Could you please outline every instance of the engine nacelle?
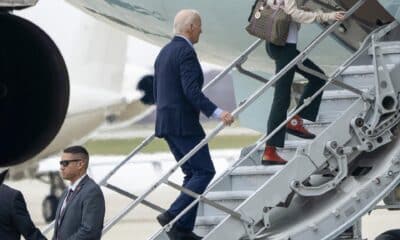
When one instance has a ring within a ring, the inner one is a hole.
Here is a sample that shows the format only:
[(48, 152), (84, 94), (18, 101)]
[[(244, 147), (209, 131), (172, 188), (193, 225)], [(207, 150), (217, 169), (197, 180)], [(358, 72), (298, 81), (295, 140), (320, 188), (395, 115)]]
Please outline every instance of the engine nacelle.
[(66, 65), (62, 56), (56, 45), (46, 33), (33, 23), (14, 15), (6, 13), (0, 13), (0, 29), (1, 33), (0, 44), (0, 167), (16, 165), (32, 158), (44, 149), (55, 137), (62, 125), (66, 115), (69, 101), (69, 80)]

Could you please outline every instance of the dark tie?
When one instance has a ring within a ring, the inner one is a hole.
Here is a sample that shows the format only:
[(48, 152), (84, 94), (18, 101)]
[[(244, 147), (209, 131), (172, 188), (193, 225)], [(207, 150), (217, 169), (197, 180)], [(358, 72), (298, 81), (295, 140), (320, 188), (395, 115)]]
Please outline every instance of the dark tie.
[(72, 194), (73, 196), (73, 191), (71, 188), (68, 192), (67, 197), (66, 195), (66, 200), (64, 206), (61, 210), (61, 211), (58, 221), (58, 225), (60, 225), (61, 221), (62, 218), (65, 212), (66, 208), (68, 204), (71, 199)]
[[(61, 209), (60, 215), (58, 219), (57, 225), (59, 225), (56, 227), (59, 227), (61, 222), (61, 218), (62, 219), (65, 212), (65, 210), (68, 204), (71, 199), (72, 194), (73, 196), (73, 191), (71, 188), (68, 192), (68, 193), (66, 197), (64, 208)], [(56, 235), (56, 239), (59, 240), (58, 231)]]
[(69, 202), (73, 193), (73, 191), (74, 190), (70, 189), (67, 195), (66, 200), (66, 204), (65, 204), (66, 206)]

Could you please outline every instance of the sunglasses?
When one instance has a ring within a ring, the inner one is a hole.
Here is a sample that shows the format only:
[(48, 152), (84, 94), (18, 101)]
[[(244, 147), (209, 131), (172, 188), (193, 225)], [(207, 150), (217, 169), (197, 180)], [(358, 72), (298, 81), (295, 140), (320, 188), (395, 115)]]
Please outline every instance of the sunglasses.
[(81, 159), (73, 159), (71, 160), (62, 160), (59, 162), (61, 166), (66, 167), (70, 164), (69, 163), (73, 162), (77, 162), (83, 160)]

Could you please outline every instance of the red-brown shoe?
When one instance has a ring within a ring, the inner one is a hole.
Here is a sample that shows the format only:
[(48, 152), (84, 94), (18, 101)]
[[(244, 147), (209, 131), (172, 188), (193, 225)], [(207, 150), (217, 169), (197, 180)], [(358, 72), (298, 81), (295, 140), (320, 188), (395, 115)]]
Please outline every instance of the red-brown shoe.
[(288, 133), (301, 138), (308, 139), (313, 139), (317, 136), (315, 134), (311, 133), (306, 129), (305, 128), (303, 124), (303, 119), (296, 115), (288, 122), (286, 126), (286, 130)]
[(261, 160), (262, 165), (283, 165), (287, 163), (287, 161), (281, 158), (276, 152), (276, 148), (272, 146), (266, 146), (264, 152), (263, 156), (262, 161)]

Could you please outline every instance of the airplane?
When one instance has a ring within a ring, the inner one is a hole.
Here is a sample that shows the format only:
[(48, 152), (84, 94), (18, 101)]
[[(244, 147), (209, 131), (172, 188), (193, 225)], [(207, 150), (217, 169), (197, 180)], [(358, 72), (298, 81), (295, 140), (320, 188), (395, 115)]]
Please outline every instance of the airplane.
[[(29, 89), (30, 92), (18, 91), (18, 95), (1, 110), (3, 116), (10, 116), (1, 120), (1, 127), (4, 133), (1, 146), (1, 155), (0, 167), (4, 167), (19, 164), (33, 158), (28, 164), (40, 158), (45, 151), (51, 152), (77, 139), (68, 126), (69, 120), (78, 126), (84, 127), (80, 115), (76, 112), (67, 112), (69, 92), (78, 94), (77, 99), (85, 99), (87, 104), (81, 105), (78, 112), (91, 114), (93, 129), (84, 129), (85, 136), (103, 123), (105, 115), (112, 116), (122, 111), (125, 104), (114, 90), (110, 97), (103, 97), (110, 93), (109, 82), (100, 84), (96, 80), (108, 75), (100, 71), (94, 76), (89, 74), (89, 69), (83, 68), (85, 74), (71, 76), (70, 79), (94, 80), (83, 91), (69, 89), (68, 74), (63, 58), (51, 38), (33, 24), (13, 14), (1, 14), (0, 25), (10, 37), (0, 40), (2, 48), (1, 75), (18, 83), (17, 89)], [(253, 0), (243, 1), (220, 0), (216, 5), (215, 1), (141, 0), (65, 0), (82, 11), (131, 35), (159, 46), (166, 44), (172, 36), (171, 29), (175, 13), (182, 8), (193, 8), (199, 10), (203, 17), (204, 33), (200, 42), (196, 47), (202, 60), (221, 66), (224, 66), (235, 58), (255, 40), (244, 31)], [(324, 49), (331, 49), (329, 58), (317, 52), (312, 57), (319, 65), (328, 70), (337, 65), (347, 56), (357, 48), (364, 37), (377, 27), (392, 20), (392, 15), (398, 16), (400, 4), (395, 1), (373, 1), (368, 2), (355, 16), (345, 22), (336, 30), (331, 38), (319, 46)], [(69, 70), (78, 69), (84, 60), (105, 58), (100, 52), (101, 46), (98, 42), (107, 37), (118, 37), (118, 33), (113, 31), (111, 26), (106, 30), (87, 27), (82, 36), (89, 32), (103, 33), (102, 38), (97, 38), (73, 51), (78, 55)], [(265, 54), (263, 49), (251, 56), (247, 64), (253, 70), (265, 73), (273, 73), (274, 65)], [(323, 0), (308, 0), (306, 6), (311, 9), (336, 10), (348, 9), (356, 0), (335, 1)], [(321, 24), (302, 26), (299, 45), (303, 47), (328, 25)], [(37, 0), (0, 0), (0, 5), (5, 12), (36, 5)], [(123, 57), (114, 56), (117, 61), (106, 61), (107, 70), (122, 73)], [(0, 95), (3, 99), (10, 95), (12, 84), (3, 82), (0, 86)], [(51, 140), (64, 135), (72, 134), (72, 139), (56, 143)], [(367, 18), (364, 12), (374, 8), (376, 19)], [(92, 96), (91, 91), (93, 86), (102, 86), (104, 92), (97, 91)], [(99, 107), (98, 103), (103, 103), (109, 106), (98, 111), (91, 111)], [(123, 46), (116, 50), (115, 45), (111, 48), (114, 52), (123, 52)], [(75, 97), (71, 95), (70, 110), (73, 106)], [(93, 51), (94, 55), (84, 55), (88, 49)], [(26, 169), (26, 165), (19, 165), (20, 169)], [(60, 31), (64, 31), (67, 26), (60, 27)], [(15, 114), (15, 109), (23, 110)], [(25, 97), (33, 94), (30, 100)], [(29, 125), (25, 123), (29, 116)], [(23, 44), (29, 41), (29, 46)], [(26, 106), (27, 101), (32, 105)], [(92, 67), (99, 70), (103, 68)]]
[[(101, 72), (98, 64), (104, 64), (109, 74), (116, 73), (115, 77), (121, 79), (124, 65), (125, 37), (121, 37), (121, 33), (106, 27), (100, 29), (82, 26), (82, 33), (78, 33), (68, 28), (71, 24), (66, 24), (58, 29), (61, 33), (71, 31), (67, 39), (60, 39), (55, 42), (33, 23), (28, 22), (22, 18), (12, 14), (2, 14), (2, 25), (8, 37), (1, 39), (3, 59), (2, 75), (7, 79), (17, 78), (26, 88), (37, 94), (31, 98), (45, 104), (31, 102), (31, 106), (25, 106), (26, 101), (22, 101), (27, 95), (23, 91), (16, 95), (13, 104), (19, 104), (20, 110), (16, 116), (12, 115), (16, 105), (11, 109), (4, 108), (3, 113), (10, 116), (8, 122), (2, 118), (5, 138), (0, 166), (13, 165), (23, 162), (37, 155), (54, 138), (61, 126), (67, 110), (69, 93), (78, 93), (78, 91), (69, 91), (68, 82), (68, 74), (64, 60), (56, 46), (61, 45), (77, 35), (84, 41), (85, 37), (90, 38), (91, 32), (99, 34), (95, 41), (88, 39), (82, 49), (73, 49), (76, 54), (68, 58), (70, 79), (80, 83), (86, 82), (90, 87), (94, 84), (108, 90), (110, 82), (99, 83), (98, 79), (106, 78), (107, 73)], [(243, 49), (247, 48), (255, 39), (244, 32), (244, 30), (253, 0), (243, 1), (220, 1), (216, 8), (213, 1), (156, 1), (134, 0), (129, 1), (115, 0), (89, 0), (85, 1), (67, 0), (71, 4), (83, 11), (129, 34), (159, 46), (164, 45), (171, 37), (171, 27), (175, 13), (180, 9), (189, 7), (199, 10), (203, 17), (204, 33), (200, 42), (196, 47), (203, 61), (223, 66), (239, 55)], [(392, 21), (392, 16), (376, 1), (369, 1), (354, 17), (345, 22), (335, 32), (333, 38), (320, 45), (325, 50), (311, 57), (323, 67), (335, 66), (351, 51), (356, 49), (363, 38), (377, 25)], [(274, 65), (265, 55), (264, 50), (259, 50), (249, 59), (248, 64), (253, 70), (269, 73), (273, 72)], [(308, 0), (306, 6), (311, 9), (336, 10), (351, 6), (356, 0), (335, 2), (324, 0)], [(1, 0), (0, 5), (4, 12), (20, 9), (35, 5), (39, 0)], [(325, 25), (305, 25), (302, 29), (299, 45), (303, 46), (317, 35)], [(109, 46), (113, 52), (114, 61), (101, 54), (102, 44), (107, 38), (119, 39), (120, 45)], [(394, 12), (400, 4), (395, 1), (385, 1), (388, 9)], [(1, 97), (7, 94), (9, 86), (3, 83), (0, 88)], [(85, 61), (92, 61), (91, 69), (97, 69), (96, 74), (84, 66)], [(43, 82), (41, 87), (35, 81), (25, 82), (28, 77), (32, 79), (38, 78)], [(37, 23), (41, 26), (51, 23), (58, 24), (55, 18), (54, 21)], [(30, 125), (23, 127), (28, 114), (30, 118)], [(22, 42), (29, 41), (32, 46), (28, 49)], [(17, 69), (3, 68), (14, 65), (19, 66)], [(99, 95), (95, 102), (106, 100)], [(13, 129), (8, 126), (12, 123), (20, 129)], [(370, 8), (376, 9), (374, 13), (366, 10)], [(49, 72), (32, 72), (38, 69)], [(81, 111), (89, 110), (80, 105)], [(78, 98), (71, 96), (71, 102)], [(115, 102), (109, 104), (114, 106), (119, 105)], [(49, 94), (57, 90), (59, 94)], [(81, 96), (90, 97), (83, 92)], [(91, 51), (89, 56), (83, 53)], [(23, 74), (18, 68), (24, 68)], [(35, 112), (39, 108), (43, 112)], [(93, 131), (81, 129), (77, 131)], [(116, 89), (118, 84), (114, 82)], [(43, 95), (44, 89), (47, 94)]]
[[(132, 73), (132, 69), (125, 70), (128, 44), (128, 35), (78, 11), (67, 3), (59, 1), (42, 1), (34, 8), (12, 14), (0, 13), (0, 25), (8, 37), (3, 36), (0, 41), (0, 65), (1, 81), (0, 79), (2, 141), (0, 145), (1, 167), (15, 165), (9, 169), (9, 179), (14, 180), (25, 178), (38, 178), (50, 184), (50, 193), (43, 201), (43, 214), (46, 221), (52, 221), (59, 197), (65, 186), (57, 170), (38, 173), (39, 161), (57, 153), (68, 145), (84, 143), (98, 128), (115, 127), (127, 122), (137, 121), (148, 114), (148, 105), (143, 104), (141, 100), (146, 94), (139, 93), (136, 89), (141, 74), (145, 74), (147, 70), (133, 68), (140, 73)], [(64, 8), (62, 14), (51, 11), (58, 7)], [(67, 25), (60, 27), (69, 18)]]

